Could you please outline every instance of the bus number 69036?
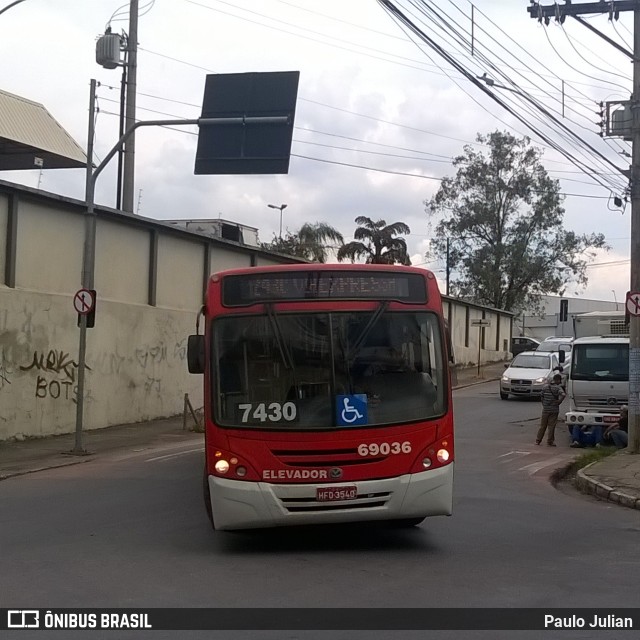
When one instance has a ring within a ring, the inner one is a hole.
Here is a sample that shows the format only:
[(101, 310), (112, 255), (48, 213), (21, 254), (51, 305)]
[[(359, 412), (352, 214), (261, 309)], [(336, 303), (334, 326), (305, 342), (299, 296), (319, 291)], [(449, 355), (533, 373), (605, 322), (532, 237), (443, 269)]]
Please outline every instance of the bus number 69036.
[(383, 442), (379, 444), (375, 443), (357, 445), (358, 454), (363, 457), (371, 456), (395, 454), (406, 454), (411, 453), (412, 448), (410, 442), (406, 441), (401, 443), (397, 442)]

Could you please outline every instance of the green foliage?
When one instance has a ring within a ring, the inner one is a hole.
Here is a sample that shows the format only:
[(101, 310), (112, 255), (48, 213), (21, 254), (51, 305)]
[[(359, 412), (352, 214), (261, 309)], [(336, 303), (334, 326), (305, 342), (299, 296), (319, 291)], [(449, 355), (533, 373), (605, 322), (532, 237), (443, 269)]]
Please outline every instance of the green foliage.
[(337, 256), (338, 261), (350, 260), (354, 262), (358, 259), (364, 258), (367, 264), (397, 264), (410, 265), (411, 261), (408, 255), (406, 241), (398, 235), (410, 234), (410, 228), (404, 222), (397, 222), (387, 225), (385, 220), (374, 221), (366, 216), (359, 216), (354, 220), (358, 226), (354, 233), (355, 240), (344, 245), (339, 250)]
[(536, 308), (538, 295), (560, 293), (571, 280), (581, 286), (587, 283), (586, 268), (588, 261), (594, 257), (593, 248), (607, 248), (603, 234), (578, 235), (562, 228), (564, 211), (559, 182), (549, 177), (540, 160), (542, 151), (531, 146), (528, 138), (517, 139), (509, 133), (496, 131), (485, 136), (478, 134), (477, 141), (489, 146), (488, 152), (478, 152), (468, 145), (464, 147), (464, 153), (453, 160), (457, 172), (454, 178), (444, 178), (436, 195), (425, 203), (428, 217), (438, 219), (427, 259), (436, 257), (447, 260), (447, 238), (449, 242), (449, 267), (458, 274), (449, 284), (452, 294), (500, 309), (518, 311), (525, 307)]
[(287, 232), (283, 238), (276, 237), (269, 243), (262, 243), (262, 248), (305, 259), (314, 262), (326, 263), (329, 250), (343, 245), (343, 235), (333, 227), (321, 221), (314, 223), (306, 223), (295, 233)]

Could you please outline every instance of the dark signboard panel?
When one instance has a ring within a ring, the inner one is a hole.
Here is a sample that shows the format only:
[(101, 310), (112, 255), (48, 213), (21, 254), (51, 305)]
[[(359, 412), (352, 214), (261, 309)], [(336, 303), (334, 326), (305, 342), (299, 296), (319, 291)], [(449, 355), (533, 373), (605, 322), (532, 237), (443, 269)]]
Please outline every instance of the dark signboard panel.
[[(222, 120), (217, 124), (200, 124), (195, 167), (195, 174), (271, 174), (288, 172), (299, 77), (299, 71), (286, 72), (219, 74), (207, 75), (201, 118), (236, 119), (244, 120), (231, 123)], [(268, 119), (276, 117), (287, 122), (269, 122)]]
[(226, 275), (223, 280), (223, 305), (230, 307), (251, 305), (260, 302), (275, 302), (309, 300), (397, 300), (402, 302), (424, 304), (427, 300), (425, 278), (419, 274), (409, 273), (341, 271), (310, 271), (303, 273), (263, 273), (247, 275)]

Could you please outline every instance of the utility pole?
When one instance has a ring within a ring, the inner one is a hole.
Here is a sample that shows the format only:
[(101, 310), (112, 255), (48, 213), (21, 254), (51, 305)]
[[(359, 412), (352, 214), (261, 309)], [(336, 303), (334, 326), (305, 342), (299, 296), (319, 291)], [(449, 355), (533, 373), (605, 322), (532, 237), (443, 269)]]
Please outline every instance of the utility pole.
[[(138, 0), (130, 0), (129, 31), (127, 42), (127, 50), (126, 67), (127, 71), (126, 90), (126, 113), (124, 130), (130, 130), (135, 123), (136, 111), (137, 58)], [(134, 213), (134, 186), (135, 164), (135, 132), (125, 142), (124, 151), (122, 210)]]
[(448, 296), (450, 292), (450, 240), (448, 236), (446, 239), (446, 295)]
[[(636, 2), (634, 8), (634, 50), (633, 73), (633, 93), (631, 99), (632, 127), (632, 163), (630, 169), (631, 191), (631, 224), (630, 257), (631, 262), (630, 285), (630, 291), (635, 292), (640, 291), (640, 5)], [(633, 453), (640, 453), (640, 317), (634, 314), (630, 319), (629, 382), (629, 407), (628, 450)]]
[[(609, 13), (610, 19), (616, 18), (619, 12), (634, 11), (633, 82), (632, 93), (630, 103), (632, 118), (631, 126), (632, 160), (628, 174), (631, 194), (630, 292), (640, 292), (640, 0), (614, 0), (610, 2), (592, 2), (557, 4), (545, 6), (534, 3), (526, 9), (531, 17), (547, 24), (553, 18), (561, 23), (565, 21), (566, 16), (570, 16), (600, 35), (611, 44), (611, 40), (589, 25), (580, 15)], [(630, 315), (629, 371), (629, 399), (628, 452), (636, 454), (640, 453), (640, 316)]]

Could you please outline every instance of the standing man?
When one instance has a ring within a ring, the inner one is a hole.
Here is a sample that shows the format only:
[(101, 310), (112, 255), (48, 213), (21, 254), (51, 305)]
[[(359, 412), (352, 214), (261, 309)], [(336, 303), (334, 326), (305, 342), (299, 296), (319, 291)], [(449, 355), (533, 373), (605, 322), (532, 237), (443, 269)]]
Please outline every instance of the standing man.
[(559, 412), (559, 408), (566, 396), (564, 391), (561, 386), (562, 378), (561, 374), (555, 374), (551, 382), (544, 385), (541, 392), (542, 410), (540, 425), (537, 433), (536, 444), (540, 445), (548, 427), (547, 440), (548, 446), (556, 446), (554, 441), (555, 429)]

